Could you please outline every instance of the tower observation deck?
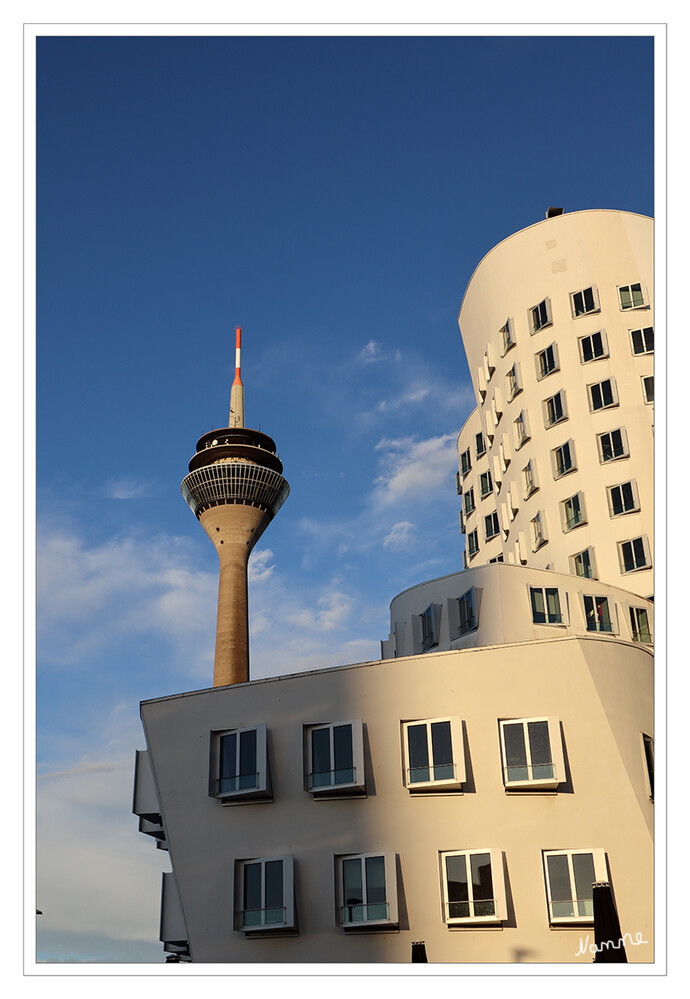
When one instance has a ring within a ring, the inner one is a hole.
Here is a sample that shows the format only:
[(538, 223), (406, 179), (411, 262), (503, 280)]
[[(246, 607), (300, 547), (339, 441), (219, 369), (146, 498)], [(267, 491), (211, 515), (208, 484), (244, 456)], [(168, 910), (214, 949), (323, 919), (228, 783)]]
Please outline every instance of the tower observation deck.
[(250, 552), (289, 495), (289, 485), (282, 475), (283, 466), (276, 452), (276, 444), (267, 434), (244, 427), (244, 391), (240, 375), (240, 347), (241, 329), (236, 329), (236, 376), (232, 387), (229, 427), (205, 433), (197, 442), (196, 451), (189, 463), (189, 472), (180, 485), (183, 496), (216, 548), (220, 563), (218, 609), (213, 686), (220, 686), (248, 681), (249, 676), (247, 566)]

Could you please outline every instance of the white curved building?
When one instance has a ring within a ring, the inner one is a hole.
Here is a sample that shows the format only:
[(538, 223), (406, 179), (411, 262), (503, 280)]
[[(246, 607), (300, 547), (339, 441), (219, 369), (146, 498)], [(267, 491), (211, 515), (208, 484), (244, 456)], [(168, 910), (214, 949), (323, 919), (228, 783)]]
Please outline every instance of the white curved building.
[(653, 221), (647, 217), (619, 211), (597, 210), (554, 215), (503, 240), (482, 259), (468, 284), (458, 319), (478, 404), (458, 436), (458, 490), (462, 496), (461, 527), (466, 536), (465, 565), (483, 564), (499, 560), (602, 580), (649, 597), (653, 592)]

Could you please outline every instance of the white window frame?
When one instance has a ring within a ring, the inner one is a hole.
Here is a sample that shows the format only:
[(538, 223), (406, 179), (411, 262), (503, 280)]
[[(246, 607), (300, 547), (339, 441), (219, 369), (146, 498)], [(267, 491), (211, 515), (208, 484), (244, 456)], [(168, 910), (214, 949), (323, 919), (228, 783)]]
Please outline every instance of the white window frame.
[(569, 924), (593, 924), (593, 903), (588, 899), (581, 900), (583, 904), (589, 902), (587, 908), (591, 911), (580, 914), (566, 915), (554, 914), (553, 908), (554, 902), (552, 895), (547, 858), (554, 856), (564, 856), (568, 858), (568, 866), (571, 889), (571, 899), (555, 900), (564, 903), (574, 903), (579, 900), (573, 898), (575, 881), (572, 858), (577, 855), (592, 855), (595, 882), (609, 882), (605, 851), (599, 848), (587, 848), (574, 850), (554, 850), (542, 851), (548, 913), (550, 925)]
[[(294, 860), (292, 855), (284, 855), (237, 860), (235, 869), (237, 881), (237, 914), (236, 929), (246, 934), (259, 933), (268, 933), (280, 930), (295, 930), (294, 881)], [(282, 897), (283, 905), (279, 907), (269, 907), (275, 909), (280, 908), (284, 910), (284, 919), (280, 922), (264, 922), (254, 925), (246, 925), (244, 919), (245, 913), (249, 911), (268, 912), (267, 908), (256, 910), (244, 910), (245, 888), (245, 872), (247, 867), (254, 864), (261, 864), (261, 886), (262, 902), (265, 902), (265, 867), (267, 863), (282, 861), (283, 892)]]
[[(615, 605), (613, 601), (610, 601), (608, 596), (604, 596), (586, 593), (588, 594), (582, 594), (583, 606), (583, 611), (586, 630), (591, 632), (612, 635), (617, 634), (617, 627)], [(610, 628), (601, 627), (601, 623), (598, 614), (596, 613), (596, 602), (606, 603), (606, 605)], [(592, 609), (595, 613), (593, 620), (595, 624), (595, 628), (589, 628), (587, 619), (588, 601), (592, 601)]]
[[(255, 799), (271, 799), (271, 792), (267, 748), (267, 727), (265, 723), (255, 725), (231, 728), (223, 730), (211, 731), (211, 738), (209, 795), (224, 804)], [(222, 753), (222, 739), (232, 735), (236, 736), (236, 771), (240, 770), (240, 755), (241, 735), (248, 732), (255, 732), (256, 764), (255, 785), (251, 787), (240, 787), (241, 777), (251, 775), (236, 773), (222, 778), (221, 774)], [(221, 787), (223, 781), (230, 782)], [(232, 786), (232, 781), (236, 782), (236, 786)]]
[[(459, 638), (474, 631), (478, 628), (478, 610), (475, 587), (471, 587), (457, 598), (455, 611), (457, 614), (457, 621), (456, 626), (452, 629), (454, 633), (452, 637)], [(471, 608), (471, 618), (468, 618), (469, 624), (463, 630), (461, 621), (460, 604), (468, 598), (468, 602)], [(452, 597), (449, 601), (449, 606), (453, 602)]]
[[(551, 326), (553, 322), (550, 298), (547, 297), (528, 310), (528, 319), (530, 335), (534, 335), (544, 329)], [(535, 312), (541, 309), (542, 305), (545, 307), (544, 311), (546, 315), (546, 319), (537, 326), (535, 320)]]
[(501, 338), (501, 356), (505, 356), (516, 344), (513, 327), (513, 323), (512, 319), (508, 318), (504, 326), (499, 329), (499, 334)]
[[(653, 645), (654, 641), (649, 618), (650, 617), (648, 608), (631, 605), (629, 607), (629, 617), (632, 641), (644, 645)], [(640, 627), (640, 615), (644, 615), (646, 620), (646, 629), (649, 636), (649, 641), (645, 641), (639, 636), (643, 633)]]
[[(616, 381), (613, 375), (598, 382), (587, 384), (587, 394), (590, 413), (597, 413), (619, 406), (619, 400)], [(612, 401), (605, 404), (603, 398), (603, 391), (602, 387), (607, 383), (609, 383)], [(602, 399), (602, 405), (596, 407), (592, 390), (599, 389), (599, 393)]]
[[(341, 721), (303, 724), (303, 738), (305, 767), (304, 778), (304, 790), (312, 795), (314, 799), (327, 797), (340, 796), (362, 795), (366, 793), (363, 742), (363, 719), (347, 719)], [(329, 748), (330, 762), (334, 764), (334, 729), (349, 725), (351, 729), (352, 779), (336, 781), (338, 772), (334, 769), (329, 772), (333, 777), (333, 782), (326, 785), (315, 785), (313, 780), (314, 774), (313, 765), (313, 743), (312, 736), (314, 732), (327, 730), (329, 734)]]
[[(336, 924), (346, 931), (364, 929), (381, 926), (397, 926), (398, 918), (396, 855), (389, 851), (375, 851), (375, 852), (341, 855), (335, 856), (336, 886)], [(386, 904), (389, 912), (385, 918), (348, 920), (344, 910), (358, 908), (359, 905), (350, 906), (346, 903), (343, 878), (343, 863), (349, 860), (360, 860), (362, 868), (362, 882), (364, 898), (361, 907), (365, 909), (374, 904)], [(368, 886), (366, 882), (366, 861), (370, 858), (382, 858), (384, 862), (384, 871), (386, 903), (370, 903), (366, 901), (368, 894)]]
[[(460, 473), (464, 479), (471, 470), (472, 467), (470, 451), (469, 447), (460, 454)], [(465, 457), (467, 461), (465, 464)]]
[[(631, 350), (633, 356), (644, 356), (654, 353), (654, 328), (652, 324), (649, 326), (629, 330)], [(639, 334), (643, 349), (638, 351), (635, 348), (635, 334)], [(648, 347), (648, 333), (651, 333), (651, 347)]]
[[(537, 381), (542, 381), (554, 373), (560, 370), (559, 358), (557, 345), (554, 341), (542, 350), (534, 354), (535, 362), (535, 366)], [(542, 356), (546, 356), (548, 351), (551, 351), (553, 360), (553, 367), (546, 371), (542, 370), (541, 360)]]
[(514, 421), (515, 447), (518, 451), (530, 438), (528, 418), (528, 413), (522, 409), (518, 416)]
[[(569, 557), (570, 568), (571, 574), (581, 579), (591, 579), (596, 580), (598, 577), (596, 567), (594, 549), (590, 546), (578, 552)], [(581, 564), (582, 557), (587, 552), (591, 570), (591, 575), (586, 575), (577, 571), (578, 564)]]
[(523, 389), (521, 381), (519, 364), (515, 362), (506, 374), (507, 392), (507, 398), (508, 402), (512, 401)]
[[(545, 428), (548, 429), (561, 423), (568, 419), (565, 391), (562, 389), (542, 401), (542, 408)], [(555, 405), (554, 400), (560, 397), (561, 415), (551, 421), (549, 414), (549, 404), (552, 403), (555, 410)]]
[[(608, 464), (612, 462), (629, 458), (630, 454), (627, 433), (624, 427), (617, 427), (603, 433), (597, 434), (597, 446), (600, 464)], [(618, 431), (621, 436), (621, 444), (623, 451), (621, 454), (613, 455), (607, 459), (604, 455), (603, 442), (604, 437), (609, 437)]]
[[(487, 450), (484, 433), (481, 431), (475, 434), (475, 442), (476, 460), (485, 455)], [(482, 444), (482, 450), (480, 451), (477, 445), (477, 439), (481, 436)]]
[(476, 507), (474, 496), (474, 487), (471, 487), (463, 492), (463, 510), (465, 517), (469, 516), (475, 511)]
[[(647, 789), (650, 800), (654, 801), (654, 737), (645, 733), (640, 733), (643, 765)], [(649, 747), (649, 756), (647, 752), (647, 744)], [(650, 769), (650, 757), (651, 755), (651, 767)]]
[[(593, 285), (574, 292), (570, 293), (570, 302), (572, 318), (575, 319), (594, 314), (600, 312), (600, 304), (597, 286)], [(591, 308), (577, 313), (575, 299), (578, 295), (582, 296), (582, 303), (584, 309), (584, 296), (590, 290), (592, 294), (593, 304)]]
[[(480, 499), (484, 499), (493, 493), (494, 489), (493, 484), (493, 480), (490, 469), (488, 469), (480, 475)], [(484, 490), (484, 485), (487, 475), (488, 477), (488, 489)]]
[(544, 511), (540, 510), (531, 519), (530, 523), (532, 538), (532, 551), (535, 552), (544, 546), (549, 541), (546, 526), (546, 520)]
[[(437, 645), (439, 641), (440, 611), (440, 605), (432, 603), (419, 615), (420, 634), (421, 640), (421, 652), (425, 652)], [(429, 623), (431, 627), (428, 628)]]
[[(567, 617), (567, 593), (566, 600), (562, 601), (561, 597), (560, 588), (556, 586), (551, 587), (547, 586), (534, 586), (530, 585), (527, 587), (528, 603), (530, 610), (530, 618), (533, 624), (539, 626), (560, 627), (567, 626), (568, 622)], [(555, 591), (557, 595), (560, 620), (549, 620), (548, 602), (546, 592), (547, 591)], [(535, 613), (532, 597), (533, 592), (541, 592), (544, 609), (545, 622), (535, 621), (534, 617)]]
[[(617, 291), (620, 311), (627, 312), (649, 308), (649, 300), (646, 287), (642, 282), (636, 281), (626, 285), (617, 286)], [(635, 286), (640, 289), (640, 294), (643, 300), (638, 304), (634, 304), (632, 290)], [(623, 305), (623, 292), (627, 290), (631, 300), (629, 305)]]
[[(578, 492), (560, 502), (563, 533), (569, 533), (588, 523), (584, 495), (583, 491)], [(575, 523), (569, 524), (567, 505), (575, 499), (577, 499), (580, 509), (580, 519)]]
[[(606, 359), (610, 356), (607, 335), (605, 330), (601, 329), (593, 332), (582, 337), (578, 338), (578, 347), (581, 364), (590, 364), (600, 360)], [(593, 357), (585, 358), (584, 343), (588, 340), (592, 341), (597, 334), (601, 337), (603, 353), (596, 355), (592, 351)]]
[[(632, 479), (606, 488), (609, 517), (617, 519), (640, 511), (640, 500), (636, 480)], [(614, 490), (620, 490), (622, 500), (622, 491), (624, 486), (630, 486), (630, 491), (632, 495), (632, 506), (629, 508), (625, 508), (617, 512), (614, 507), (614, 499), (613, 494)]]
[[(486, 543), (499, 535), (501, 530), (500, 521), (497, 511), (493, 511), (490, 515), (485, 515), (485, 543)], [(491, 534), (487, 534), (487, 520), (491, 519), (492, 523), (491, 526), (497, 525), (497, 530)]]
[[(642, 535), (634, 538), (621, 540), (617, 544), (621, 573), (625, 575), (629, 575), (636, 572), (652, 569), (651, 552), (648, 539), (646, 535)], [(623, 548), (626, 544), (633, 546), (636, 541), (641, 541), (645, 563), (641, 565), (636, 564), (631, 568), (626, 568)]]
[[(569, 439), (551, 451), (552, 472), (554, 480), (560, 479), (573, 472), (577, 471), (577, 464), (574, 441)], [(564, 448), (567, 448), (570, 461), (569, 467), (559, 471), (558, 464), (558, 459), (559, 453), (564, 454)]]
[[(467, 543), (467, 550), (470, 560), (475, 557), (479, 550), (478, 535), (478, 529), (476, 528), (466, 535)], [(475, 542), (471, 542), (473, 538)]]
[(525, 500), (529, 499), (539, 488), (536, 472), (536, 461), (532, 457), (527, 463), (522, 470), (523, 476), (523, 491)]
[[(403, 774), (403, 784), (411, 793), (452, 790), (461, 788), (466, 779), (466, 767), (464, 751), (462, 719), (458, 716), (443, 716), (438, 718), (409, 719), (401, 721)], [(427, 748), (429, 763), (428, 767), (429, 779), (425, 781), (412, 781), (411, 776), (408, 731), (411, 727), (426, 725)], [(449, 723), (450, 729), (453, 763), (437, 764), (433, 761), (432, 736), (431, 726), (438, 723)], [(435, 768), (453, 766), (453, 776), (436, 779), (433, 775)], [(470, 629), (462, 634), (469, 633)]]
[[(641, 376), (641, 382), (644, 401), (646, 405), (654, 405), (654, 375), (649, 375)], [(647, 382), (651, 379), (652, 391), (652, 397), (650, 400)]]
[[(521, 789), (525, 788), (554, 789), (566, 779), (559, 717), (543, 717), (499, 719), (500, 744), (503, 773), (503, 782), (506, 789)], [(505, 726), (522, 724), (526, 756), (525, 766), (520, 769), (532, 770), (529, 725), (534, 723), (547, 723), (551, 757), (550, 764), (553, 770), (553, 775), (512, 779), (509, 774), (508, 757), (505, 742)]]
[[(439, 854), (441, 894), (444, 922), (450, 926), (483, 925), (495, 925), (507, 920), (507, 910), (503, 864), (503, 852), (497, 849), (489, 848), (478, 849), (474, 848), (469, 850), (445, 851)], [(468, 891), (468, 913), (472, 911), (475, 903), (473, 898), (469, 897), (472, 893), (471, 863), (470, 858), (474, 856), (488, 855), (490, 863), (494, 908), (494, 913), (489, 915), (479, 915), (455, 916), (450, 914), (451, 904), (465, 904), (450, 902), (448, 888), (447, 865), (448, 858), (461, 856), (465, 858)]]

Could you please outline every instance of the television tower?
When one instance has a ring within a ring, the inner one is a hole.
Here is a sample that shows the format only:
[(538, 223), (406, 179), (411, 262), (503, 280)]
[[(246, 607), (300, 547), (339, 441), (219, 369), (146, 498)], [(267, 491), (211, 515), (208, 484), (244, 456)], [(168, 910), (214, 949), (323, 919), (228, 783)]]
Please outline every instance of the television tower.
[(216, 548), (220, 563), (219, 588), (213, 686), (221, 686), (249, 681), (247, 568), (249, 556), (254, 546), (289, 494), (289, 485), (282, 475), (283, 468), (272, 439), (259, 431), (244, 428), (244, 390), (240, 373), (241, 329), (236, 327), (235, 377), (231, 390), (229, 424), (227, 428), (207, 432), (197, 441), (196, 452), (189, 463), (189, 473), (181, 483), (182, 494)]

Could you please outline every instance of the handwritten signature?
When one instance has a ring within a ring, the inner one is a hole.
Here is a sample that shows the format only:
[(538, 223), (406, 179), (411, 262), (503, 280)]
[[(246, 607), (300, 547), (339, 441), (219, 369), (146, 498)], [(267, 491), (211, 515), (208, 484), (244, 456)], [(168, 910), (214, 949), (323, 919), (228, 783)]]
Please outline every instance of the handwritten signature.
[(584, 942), (580, 937), (579, 946), (580, 948), (575, 956), (579, 956), (588, 953), (594, 954), (599, 953), (606, 949), (612, 949), (616, 950), (625, 945), (626, 941), (630, 946), (636, 946), (648, 943), (648, 941), (642, 939), (642, 933), (638, 931), (633, 939), (631, 934), (626, 932), (617, 942), (610, 940), (603, 941), (599, 944), (593, 943), (589, 944), (590, 935), (588, 934)]

